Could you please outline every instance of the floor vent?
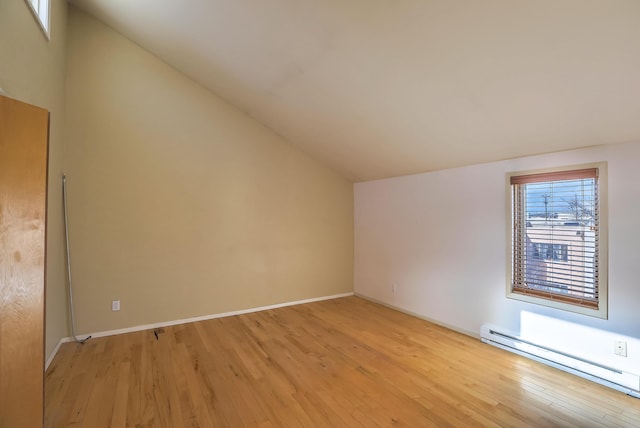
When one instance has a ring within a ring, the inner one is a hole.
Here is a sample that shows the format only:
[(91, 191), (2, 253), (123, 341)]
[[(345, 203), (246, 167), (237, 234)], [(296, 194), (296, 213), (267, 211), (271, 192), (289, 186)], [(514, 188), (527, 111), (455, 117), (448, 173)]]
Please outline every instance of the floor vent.
[(626, 372), (559, 351), (525, 340), (517, 336), (485, 324), (481, 329), (481, 341), (565, 371), (618, 390), (636, 398), (640, 398), (640, 376)]

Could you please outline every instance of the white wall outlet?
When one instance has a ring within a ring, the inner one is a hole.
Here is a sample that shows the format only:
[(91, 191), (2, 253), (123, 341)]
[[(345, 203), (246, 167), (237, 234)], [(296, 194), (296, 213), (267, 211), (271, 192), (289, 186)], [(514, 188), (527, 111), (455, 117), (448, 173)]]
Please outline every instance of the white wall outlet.
[(614, 351), (615, 355), (618, 355), (623, 357), (627, 357), (627, 342), (625, 341), (615, 341), (614, 344)]
[(397, 285), (398, 284), (394, 283), (392, 285), (392, 291), (394, 294), (397, 290)]
[(120, 301), (118, 300), (113, 300), (112, 303), (112, 311), (119, 311), (120, 309)]

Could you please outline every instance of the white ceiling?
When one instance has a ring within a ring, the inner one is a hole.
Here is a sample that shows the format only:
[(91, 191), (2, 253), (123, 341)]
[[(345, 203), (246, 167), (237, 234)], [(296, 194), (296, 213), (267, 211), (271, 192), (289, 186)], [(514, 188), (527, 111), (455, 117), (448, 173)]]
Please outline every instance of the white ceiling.
[(640, 0), (127, 0), (75, 0), (74, 3), (247, 113), (311, 155), (322, 160), (355, 182), (600, 144), (640, 140)]

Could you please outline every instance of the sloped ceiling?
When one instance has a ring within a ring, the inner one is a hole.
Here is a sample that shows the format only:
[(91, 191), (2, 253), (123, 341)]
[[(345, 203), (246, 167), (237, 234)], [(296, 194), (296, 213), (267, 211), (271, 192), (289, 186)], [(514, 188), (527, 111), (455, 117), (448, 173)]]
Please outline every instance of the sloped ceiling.
[(242, 110), (305, 151), (335, 168), (351, 180), (361, 181), (593, 145), (640, 140), (640, 0), (168, 0), (74, 0), (73, 4), (93, 15)]

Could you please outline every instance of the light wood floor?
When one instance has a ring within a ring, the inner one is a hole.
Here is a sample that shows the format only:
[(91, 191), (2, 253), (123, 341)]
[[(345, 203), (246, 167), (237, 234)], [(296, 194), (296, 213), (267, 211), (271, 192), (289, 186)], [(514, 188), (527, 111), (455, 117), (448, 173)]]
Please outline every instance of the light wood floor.
[(72, 343), (63, 345), (46, 374), (46, 426), (121, 427), (298, 427), (374, 427), (378, 426), (435, 427), (507, 426), (522, 427), (591, 427), (640, 426), (640, 401), (624, 394), (490, 346), (474, 339), (356, 297), (350, 297), (165, 328), (156, 341), (153, 330), (95, 339), (83, 345)]

